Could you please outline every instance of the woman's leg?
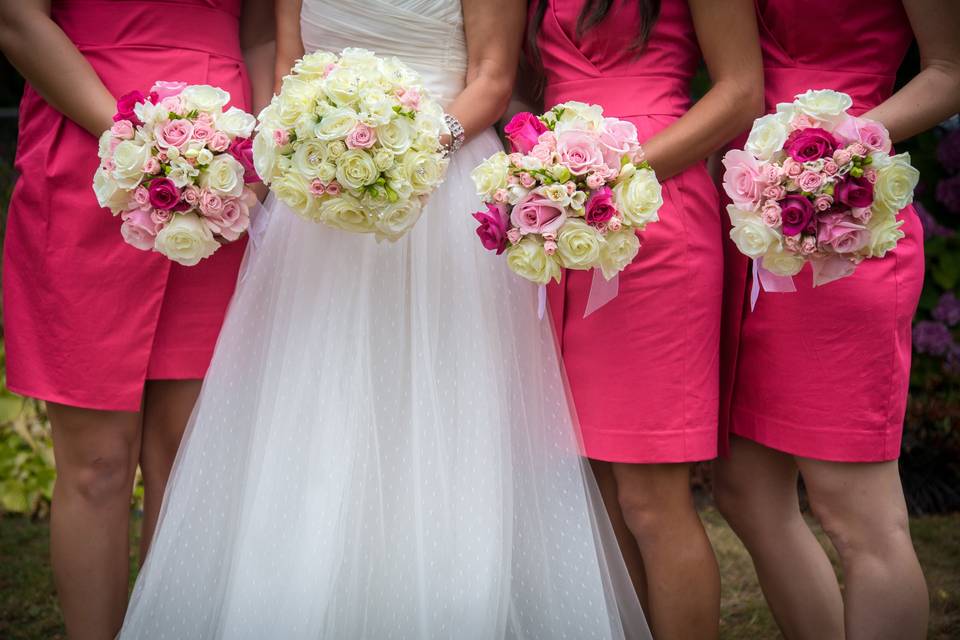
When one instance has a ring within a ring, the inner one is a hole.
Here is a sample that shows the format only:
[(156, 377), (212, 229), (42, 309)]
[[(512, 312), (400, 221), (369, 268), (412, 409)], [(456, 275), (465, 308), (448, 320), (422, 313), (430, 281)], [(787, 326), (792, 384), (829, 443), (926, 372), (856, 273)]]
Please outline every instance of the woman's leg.
[(121, 626), (128, 596), (129, 564), (129, 517), (132, 486), (140, 444), (140, 413), (91, 410), (49, 403), (48, 412), (52, 427), (57, 476), (52, 502), (51, 525), (51, 555), (55, 581), (68, 634), (71, 640), (103, 640), (113, 638)]
[(614, 463), (613, 473), (617, 483), (618, 502), (625, 522), (639, 547), (646, 576), (647, 616), (653, 635), (659, 640), (675, 640), (685, 638), (704, 640), (719, 637), (720, 580), (716, 558), (695, 508), (690, 487), (689, 464), (626, 464)]
[(148, 380), (145, 389), (143, 416), (143, 434), (140, 455), (140, 465), (144, 483), (144, 511), (140, 547), (140, 562), (144, 560), (155, 530), (168, 478), (184, 431), (200, 391), (202, 380)]
[(834, 570), (823, 549), (803, 519), (799, 506), (797, 486), (799, 470), (793, 456), (763, 446), (747, 439), (732, 437), (729, 457), (715, 461), (714, 490), (717, 507), (750, 552), (764, 594), (781, 631), (788, 640), (844, 640), (843, 602)]
[(926, 638), (929, 610), (929, 599), (925, 581), (910, 538), (908, 516), (896, 461), (877, 463), (840, 463), (798, 458), (797, 462), (805, 482), (812, 509), (839, 553), (844, 572), (845, 594), (845, 622), (848, 640), (911, 640)]

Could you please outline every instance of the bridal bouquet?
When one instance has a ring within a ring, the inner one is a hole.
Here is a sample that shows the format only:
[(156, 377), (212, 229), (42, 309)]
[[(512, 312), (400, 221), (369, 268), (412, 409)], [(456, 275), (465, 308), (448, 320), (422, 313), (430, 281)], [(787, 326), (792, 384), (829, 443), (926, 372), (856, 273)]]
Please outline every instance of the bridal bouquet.
[(260, 114), (258, 131), (253, 143), (254, 161), (257, 172), (279, 198), (306, 219), (353, 232), (375, 234), (378, 239), (397, 240), (413, 227), (420, 216), (427, 197), (442, 182), (447, 164), (440, 137), (446, 130), (441, 106), (427, 95), (419, 76), (397, 58), (381, 58), (366, 50), (348, 47), (339, 56), (322, 50), (304, 56), (284, 79), (280, 92)]
[(848, 95), (830, 90), (812, 90), (797, 96), (793, 103), (779, 103), (776, 113), (761, 117), (754, 123), (744, 150), (732, 150), (724, 156), (724, 189), (734, 203), (727, 207), (733, 226), (731, 236), (742, 253), (758, 261), (758, 268), (779, 276), (794, 276), (808, 261), (812, 265), (815, 286), (850, 275), (863, 259), (885, 256), (904, 235), (896, 213), (911, 203), (919, 175), (906, 153), (890, 156), (891, 144), (888, 132), (880, 123), (847, 114), (852, 102)]
[(499, 254), (506, 252), (508, 265), (515, 273), (540, 285), (561, 280), (561, 269), (600, 269), (604, 278), (610, 280), (635, 259), (640, 245), (636, 232), (657, 219), (662, 200), (660, 183), (644, 158), (635, 127), (627, 121), (604, 117), (601, 106), (572, 102), (557, 105), (540, 117), (527, 112), (516, 114), (504, 129), (513, 153), (497, 152), (475, 169), (471, 175), (488, 211), (473, 214), (479, 225), (477, 232), (484, 247)]
[(122, 218), (121, 233), (126, 242), (141, 250), (154, 250), (185, 266), (192, 266), (211, 255), (225, 242), (236, 241), (249, 226), (249, 209), (257, 199), (244, 183), (259, 181), (253, 169), (250, 138), (256, 121), (253, 116), (235, 107), (223, 111), (231, 96), (226, 91), (207, 85), (188, 85), (180, 82), (157, 82), (146, 96), (136, 90), (119, 98), (113, 126), (102, 135), (99, 142), (100, 164), (94, 176), (93, 187), (100, 205)]

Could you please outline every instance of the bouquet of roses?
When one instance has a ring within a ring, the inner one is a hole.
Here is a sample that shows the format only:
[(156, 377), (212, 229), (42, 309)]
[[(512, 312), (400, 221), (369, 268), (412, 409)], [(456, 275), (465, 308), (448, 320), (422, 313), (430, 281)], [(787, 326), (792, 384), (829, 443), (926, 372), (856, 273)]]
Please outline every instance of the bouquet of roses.
[(604, 278), (610, 280), (634, 260), (640, 245), (636, 232), (657, 219), (662, 200), (661, 185), (645, 160), (634, 125), (626, 121), (603, 116), (602, 107), (572, 101), (557, 105), (540, 117), (527, 112), (516, 114), (504, 129), (513, 151), (492, 155), (473, 171), (472, 177), (488, 211), (473, 214), (480, 225), (477, 232), (484, 247), (499, 254), (506, 252), (508, 265), (515, 273), (540, 285), (561, 280), (561, 269), (600, 269)]
[(99, 204), (122, 218), (121, 232), (126, 242), (141, 250), (154, 250), (185, 266), (192, 266), (213, 254), (223, 242), (236, 241), (249, 226), (249, 209), (257, 199), (244, 183), (259, 181), (252, 167), (251, 136), (256, 121), (253, 116), (235, 107), (223, 111), (231, 95), (216, 87), (175, 82), (157, 82), (146, 96), (136, 90), (119, 99), (113, 126), (101, 136), (99, 144), (100, 164), (95, 174), (93, 185)]
[(762, 283), (767, 274), (785, 277), (796, 275), (807, 261), (812, 265), (814, 287), (851, 274), (863, 259), (885, 256), (904, 235), (896, 214), (911, 202), (919, 176), (906, 153), (892, 156), (889, 134), (881, 124), (846, 113), (853, 103), (849, 95), (829, 90), (812, 90), (797, 96), (793, 103), (779, 103), (776, 113), (761, 117), (754, 123), (744, 150), (732, 150), (724, 156), (724, 189), (734, 203), (727, 207), (733, 226), (731, 236), (742, 253), (756, 260)]
[(277, 197), (306, 219), (353, 232), (375, 234), (378, 239), (397, 240), (413, 227), (419, 218), (427, 197), (443, 180), (447, 162), (439, 136), (446, 131), (443, 109), (425, 92), (419, 75), (396, 58), (380, 58), (368, 50), (347, 48), (339, 56), (322, 50), (304, 56), (284, 79), (280, 92), (260, 114), (258, 131), (253, 144), (255, 169)]

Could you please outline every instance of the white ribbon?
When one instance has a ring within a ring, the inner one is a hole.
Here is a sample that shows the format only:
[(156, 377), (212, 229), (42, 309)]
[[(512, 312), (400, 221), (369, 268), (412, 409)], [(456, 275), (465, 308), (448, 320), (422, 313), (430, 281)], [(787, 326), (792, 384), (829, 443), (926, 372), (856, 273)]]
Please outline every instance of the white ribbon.
[(601, 269), (594, 267), (591, 285), (583, 316), (585, 318), (617, 297), (619, 290), (619, 273), (608, 280), (603, 274)]

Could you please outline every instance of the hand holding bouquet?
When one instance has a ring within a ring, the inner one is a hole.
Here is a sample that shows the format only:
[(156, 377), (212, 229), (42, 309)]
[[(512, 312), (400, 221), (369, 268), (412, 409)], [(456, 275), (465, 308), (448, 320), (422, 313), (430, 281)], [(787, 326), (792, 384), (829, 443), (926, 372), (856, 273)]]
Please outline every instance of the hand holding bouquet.
[(222, 243), (237, 240), (249, 225), (249, 209), (257, 199), (244, 183), (258, 180), (252, 168), (250, 135), (256, 122), (253, 116), (235, 107), (223, 111), (231, 96), (217, 87), (173, 82), (157, 82), (146, 96), (137, 90), (120, 98), (113, 126), (101, 136), (99, 146), (100, 165), (95, 174), (93, 185), (99, 204), (122, 218), (121, 232), (126, 242), (141, 250), (154, 250), (183, 265), (192, 266), (213, 254)]
[(396, 58), (381, 58), (364, 49), (347, 48), (341, 55), (320, 51), (305, 55), (284, 79), (281, 91), (263, 111), (253, 145), (256, 171), (280, 199), (306, 219), (353, 232), (375, 234), (378, 239), (398, 240), (416, 224), (427, 196), (442, 182), (447, 164), (440, 137), (446, 130), (442, 108), (427, 95), (417, 74)]
[(731, 236), (741, 252), (759, 262), (759, 267), (779, 276), (794, 276), (808, 261), (812, 264), (815, 286), (849, 275), (863, 259), (885, 256), (903, 236), (896, 214), (911, 203), (919, 175), (906, 153), (890, 156), (891, 144), (888, 132), (880, 123), (847, 114), (853, 100), (845, 94), (828, 90), (810, 91), (797, 96), (795, 102), (778, 104), (776, 113), (759, 118), (754, 124), (744, 150), (732, 150), (724, 156), (724, 189), (734, 203), (727, 208), (733, 225)]
[(473, 214), (480, 224), (477, 233), (484, 247), (499, 254), (506, 252), (509, 267), (520, 276), (541, 285), (561, 278), (561, 269), (599, 269), (609, 281), (634, 260), (640, 245), (636, 232), (657, 219), (662, 200), (661, 187), (652, 169), (644, 160), (635, 127), (629, 122), (603, 116), (602, 107), (571, 101), (557, 105), (540, 117), (527, 113), (517, 114), (505, 128), (513, 153), (496, 153), (473, 171), (472, 177), (488, 211)]

